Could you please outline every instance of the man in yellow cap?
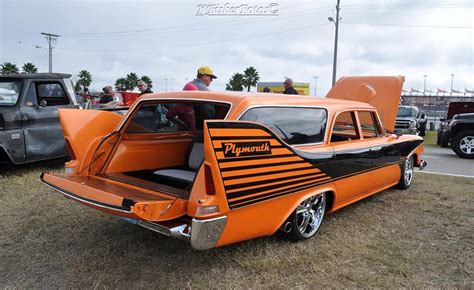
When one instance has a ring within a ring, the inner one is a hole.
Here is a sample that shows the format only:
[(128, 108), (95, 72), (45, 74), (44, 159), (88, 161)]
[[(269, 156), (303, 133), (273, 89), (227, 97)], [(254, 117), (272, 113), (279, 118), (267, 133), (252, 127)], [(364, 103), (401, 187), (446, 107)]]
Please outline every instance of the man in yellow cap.
[(213, 74), (213, 70), (208, 66), (202, 66), (198, 68), (197, 73), (197, 78), (185, 85), (184, 90), (195, 90), (208, 91), (209, 89), (209, 85), (211, 84), (212, 80), (218, 78)]

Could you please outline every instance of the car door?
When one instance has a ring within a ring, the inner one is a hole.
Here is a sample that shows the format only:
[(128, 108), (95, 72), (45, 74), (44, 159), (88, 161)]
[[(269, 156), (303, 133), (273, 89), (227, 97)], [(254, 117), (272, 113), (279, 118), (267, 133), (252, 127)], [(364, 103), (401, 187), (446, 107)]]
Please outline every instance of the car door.
[(60, 80), (31, 80), (28, 85), (25, 97), (20, 108), (22, 119), (22, 126), (24, 134), (25, 146), (25, 156), (27, 162), (56, 158), (69, 155), (58, 116), (58, 108), (73, 108), (75, 106), (66, 93), (64, 85)]
[(351, 110), (338, 113), (335, 118), (332, 128), (329, 142), (333, 148), (335, 155), (335, 160), (333, 168), (333, 174), (338, 193), (335, 203), (344, 204), (350, 203), (366, 193), (370, 190), (372, 160), (370, 147), (360, 135), (356, 112)]

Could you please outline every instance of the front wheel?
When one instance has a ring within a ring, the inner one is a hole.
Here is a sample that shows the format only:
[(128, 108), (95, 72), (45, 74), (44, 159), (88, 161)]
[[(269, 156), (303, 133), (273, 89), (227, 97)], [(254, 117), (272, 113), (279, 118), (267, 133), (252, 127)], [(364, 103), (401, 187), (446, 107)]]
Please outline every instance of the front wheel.
[(401, 170), (401, 175), (399, 183), (396, 186), (396, 188), (401, 189), (408, 189), (410, 186), (412, 182), (414, 173), (414, 160), (413, 156), (409, 156), (405, 161), (403, 166)]
[(322, 193), (317, 195), (310, 197), (302, 202), (291, 215), (288, 221), (291, 223), (291, 228), (288, 234), (290, 238), (296, 241), (305, 240), (311, 238), (319, 229), (324, 217), (326, 206), (326, 193)]
[(452, 138), (451, 146), (454, 152), (461, 158), (474, 159), (474, 130), (466, 130), (468, 131), (461, 132), (457, 134), (454, 138)]

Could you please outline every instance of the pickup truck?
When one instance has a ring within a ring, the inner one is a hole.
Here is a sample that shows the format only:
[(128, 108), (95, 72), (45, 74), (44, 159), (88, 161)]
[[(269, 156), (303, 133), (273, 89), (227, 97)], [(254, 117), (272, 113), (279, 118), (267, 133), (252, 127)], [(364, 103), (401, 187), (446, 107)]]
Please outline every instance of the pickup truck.
[(447, 126), (443, 130), (443, 136), (450, 144), (453, 151), (461, 158), (474, 159), (474, 113), (467, 113), (461, 114), (454, 115), (452, 119)]
[(9, 74), (0, 76), (0, 163), (22, 164), (69, 156), (69, 152), (64, 138), (58, 115), (58, 108), (79, 108), (70, 74), (56, 73), (38, 73), (36, 74)]

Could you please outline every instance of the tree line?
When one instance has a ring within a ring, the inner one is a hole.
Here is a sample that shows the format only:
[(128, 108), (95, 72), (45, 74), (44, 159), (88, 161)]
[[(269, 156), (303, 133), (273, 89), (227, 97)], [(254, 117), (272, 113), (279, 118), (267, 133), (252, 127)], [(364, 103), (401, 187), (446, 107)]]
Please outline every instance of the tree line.
[[(258, 71), (252, 66), (250, 66), (243, 71), (243, 73), (238, 72), (233, 74), (226, 85), (226, 90), (233, 91), (243, 91), (245, 87), (249, 93), (251, 87), (255, 87), (260, 79)], [(118, 78), (115, 82), (114, 86), (117, 91), (133, 91), (137, 86), (137, 82), (140, 80), (144, 81), (150, 88), (153, 87), (153, 83), (149, 76), (144, 75), (140, 77), (135, 72), (131, 72), (124, 77)], [(75, 90), (80, 91), (90, 87), (93, 81), (92, 74), (86, 70), (82, 70), (77, 75), (78, 79), (75, 85)], [(6, 62), (1, 65), (0, 72), (2, 75), (20, 73), (20, 71), (16, 64)], [(23, 65), (21, 73), (36, 73), (39, 71), (33, 63), (29, 62)]]

